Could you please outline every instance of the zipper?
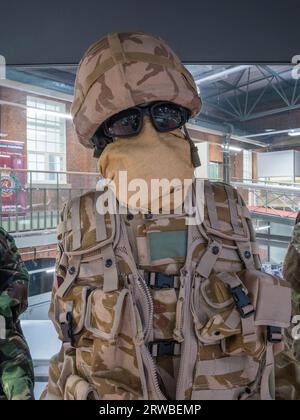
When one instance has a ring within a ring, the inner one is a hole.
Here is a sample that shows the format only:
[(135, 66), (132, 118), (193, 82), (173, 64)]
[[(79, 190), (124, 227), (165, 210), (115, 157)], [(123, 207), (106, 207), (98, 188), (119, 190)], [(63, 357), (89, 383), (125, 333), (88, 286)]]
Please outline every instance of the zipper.
[[(143, 277), (137, 269), (136, 271), (136, 275), (133, 274), (133, 279), (138, 280), (132, 283), (131, 289), (131, 293), (135, 293), (132, 287), (135, 283), (139, 291), (139, 297), (141, 301), (142, 308), (141, 308), (144, 315), (145, 328), (144, 337), (144, 342), (148, 342), (147, 341), (152, 332), (153, 326), (154, 309), (152, 297), (149, 289)], [(167, 400), (166, 396), (162, 392), (159, 385), (158, 375), (154, 360), (147, 347), (145, 343), (141, 348), (141, 352), (149, 374), (149, 378), (156, 394), (155, 396), (160, 400)], [(119, 251), (117, 255), (122, 257), (126, 261), (129, 263), (127, 254), (123, 253)]]
[(152, 331), (154, 314), (154, 310), (152, 298), (149, 289), (142, 276), (138, 272), (138, 278), (137, 285), (141, 292), (141, 294), (146, 305), (146, 312), (145, 310), (143, 306), (143, 311), (147, 313), (146, 314), (145, 321), (146, 323), (144, 339), (146, 342)]
[(151, 380), (154, 389), (156, 394), (155, 397), (159, 400), (167, 400), (166, 396), (163, 393), (160, 388), (158, 378), (157, 370), (153, 358), (150, 353), (146, 345), (144, 345), (142, 353), (147, 362), (146, 364), (150, 371), (150, 373), (149, 377)]
[[(145, 334), (144, 339), (146, 343), (152, 331), (153, 327), (153, 322), (154, 312), (152, 296), (151, 297), (150, 291), (143, 277), (142, 277), (139, 272), (138, 277), (138, 285), (141, 290), (143, 295), (145, 298), (147, 305), (147, 318), (146, 316), (147, 324), (145, 330)], [(147, 347), (145, 343), (143, 349), (143, 354), (146, 360), (146, 364), (150, 371), (150, 375), (149, 376), (153, 386), (156, 394), (155, 396), (160, 400), (167, 400), (166, 396), (163, 393), (160, 388), (159, 383), (157, 369), (154, 360)]]
[[(132, 260), (134, 261), (128, 239), (126, 227), (122, 223), (121, 228), (125, 242), (125, 247), (128, 251), (124, 253), (119, 249), (117, 254), (127, 262), (131, 270), (133, 280), (137, 280), (132, 284), (136, 284), (141, 298), (142, 309), (142, 313), (145, 314), (144, 319), (145, 324), (144, 343), (141, 348), (141, 352), (145, 363), (149, 371), (149, 378), (151, 381), (156, 394), (157, 398), (161, 400), (167, 400), (166, 396), (162, 392), (159, 385), (158, 375), (154, 360), (145, 343), (149, 338), (152, 332), (153, 328), (154, 309), (152, 297), (144, 278), (137, 268), (136, 264), (132, 265)], [(131, 259), (129, 256), (131, 253)]]
[[(181, 345), (182, 346), (180, 363), (177, 383), (176, 386), (176, 399), (184, 399), (184, 396), (180, 395), (183, 390), (185, 377), (184, 374), (185, 366), (189, 363), (190, 355), (190, 338), (188, 335), (189, 328), (186, 328), (185, 331), (184, 340)], [(184, 296), (185, 303), (183, 306), (184, 309), (182, 319), (181, 327), (181, 331), (188, 321), (188, 317), (190, 310), (190, 302), (191, 280), (191, 274), (185, 269), (182, 270), (183, 279), (185, 287), (185, 298)], [(187, 281), (190, 277), (190, 281), (188, 283)]]

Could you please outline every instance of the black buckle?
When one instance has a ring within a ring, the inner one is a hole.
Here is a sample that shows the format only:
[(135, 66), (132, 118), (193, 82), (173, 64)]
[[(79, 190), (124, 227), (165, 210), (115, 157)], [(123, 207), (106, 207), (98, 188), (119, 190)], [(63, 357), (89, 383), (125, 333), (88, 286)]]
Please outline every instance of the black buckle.
[(65, 322), (61, 323), (61, 328), (63, 335), (63, 342), (66, 343), (70, 343), (72, 347), (74, 347), (74, 343), (73, 324), (73, 317), (72, 312), (67, 312), (66, 317), (67, 322)]
[(147, 273), (147, 280), (146, 280), (149, 287), (158, 288), (158, 289), (167, 288), (174, 288), (175, 282), (175, 276), (162, 273), (155, 273), (155, 277), (154, 284), (151, 284), (151, 273)]
[(280, 343), (282, 340), (282, 331), (281, 327), (271, 326), (267, 326), (267, 340), (272, 343)]
[(245, 312), (245, 308), (250, 305), (251, 307), (252, 305), (251, 301), (250, 299), (241, 286), (236, 286), (238, 287), (231, 288), (231, 291), (236, 307), (242, 318), (247, 318), (251, 316), (255, 313), (255, 310), (253, 309), (246, 311)]
[[(175, 346), (176, 342), (175, 341), (165, 340), (158, 340), (160, 341), (155, 341), (151, 342), (148, 344), (149, 350), (152, 356), (156, 357), (163, 356), (174, 356), (175, 354)], [(156, 350), (155, 352), (153, 351)]]

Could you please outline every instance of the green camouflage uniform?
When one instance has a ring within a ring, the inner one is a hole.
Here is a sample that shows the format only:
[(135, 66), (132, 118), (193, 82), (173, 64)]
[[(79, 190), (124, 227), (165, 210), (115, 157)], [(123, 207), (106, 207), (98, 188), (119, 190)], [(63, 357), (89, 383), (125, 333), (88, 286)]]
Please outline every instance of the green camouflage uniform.
[(27, 297), (28, 275), (26, 268), (22, 262), (14, 241), (15, 240), (0, 227), (0, 398), (11, 400), (27, 400), (34, 399), (33, 394), (34, 379), (33, 366), (28, 347), (26, 343), (18, 320), (19, 316), (27, 308)]

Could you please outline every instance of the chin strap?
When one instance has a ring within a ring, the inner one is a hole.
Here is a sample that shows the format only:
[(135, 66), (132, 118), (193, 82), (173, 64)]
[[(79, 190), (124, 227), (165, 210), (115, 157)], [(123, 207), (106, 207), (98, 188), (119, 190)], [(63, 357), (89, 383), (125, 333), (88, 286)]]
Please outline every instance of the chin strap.
[(191, 160), (194, 168), (200, 167), (201, 165), (201, 163), (198, 150), (195, 144), (192, 140), (187, 129), (185, 125), (184, 124), (183, 129), (185, 134), (188, 142), (189, 142), (191, 151)]

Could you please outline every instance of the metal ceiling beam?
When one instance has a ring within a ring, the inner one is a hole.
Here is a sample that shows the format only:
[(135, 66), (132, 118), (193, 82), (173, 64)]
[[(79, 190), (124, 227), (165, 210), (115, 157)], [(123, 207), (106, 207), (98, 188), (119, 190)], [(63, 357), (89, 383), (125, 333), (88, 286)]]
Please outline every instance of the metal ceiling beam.
[[(195, 119), (193, 120), (198, 122), (189, 123), (187, 124), (187, 128), (189, 129), (198, 131), (223, 137), (228, 132), (224, 130), (224, 124), (222, 128), (223, 129), (216, 129), (212, 127), (204, 121), (203, 121)], [(231, 140), (238, 141), (238, 142), (247, 144), (264, 148), (267, 147), (267, 144), (256, 140), (249, 139), (245, 136), (233, 134), (232, 136), (231, 134)]]
[(241, 119), (241, 121), (248, 121), (265, 117), (293, 110), (298, 109), (300, 108), (300, 104), (296, 104), (298, 105), (293, 105), (280, 108), (277, 108), (266, 111), (256, 113)]
[[(242, 91), (244, 94), (244, 92), (241, 88), (247, 87), (248, 83), (248, 82), (245, 82), (237, 86), (229, 83), (230, 82), (226, 82), (232, 87), (227, 90), (223, 91), (222, 94), (227, 94), (231, 92), (234, 92), (238, 87), (238, 91)], [(260, 72), (263, 76), (249, 81), (249, 87), (250, 86), (257, 83), (264, 81), (267, 77), (261, 70)], [(281, 74), (279, 75), (289, 72), (291, 72), (291, 69), (286, 69), (282, 71), (275, 74)], [(254, 65), (250, 67), (256, 67), (259, 71), (261, 67), (264, 67), (261, 65)], [(239, 82), (247, 69), (245, 69), (240, 72), (242, 73)], [(212, 95), (204, 96), (204, 98), (208, 97), (209, 98), (214, 97), (219, 95)], [(221, 83), (221, 81), (217, 81), (219, 82), (214, 82), (217, 83)]]
[(292, 146), (299, 147), (300, 145), (300, 136), (298, 137), (290, 138), (283, 140), (273, 140), (271, 145), (270, 145), (272, 148), (277, 147), (294, 147)]

